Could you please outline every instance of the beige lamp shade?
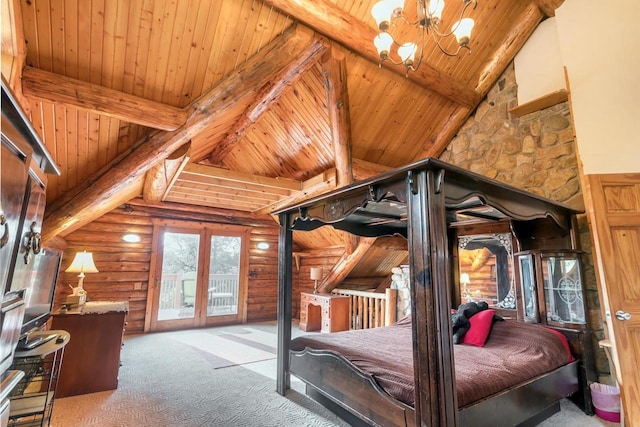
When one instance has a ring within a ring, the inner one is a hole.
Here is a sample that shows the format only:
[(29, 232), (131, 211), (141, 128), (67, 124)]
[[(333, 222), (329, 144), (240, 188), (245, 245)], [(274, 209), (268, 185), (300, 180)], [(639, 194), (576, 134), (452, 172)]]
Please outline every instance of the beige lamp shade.
[(92, 253), (84, 251), (82, 252), (77, 252), (71, 264), (65, 271), (71, 273), (97, 273), (98, 271), (93, 260)]
[(311, 280), (321, 280), (322, 278), (322, 268), (312, 267), (310, 271), (310, 276)]
[(470, 280), (469, 274), (467, 273), (462, 273), (460, 276), (460, 283), (464, 285), (467, 285), (471, 283)]
[(92, 253), (84, 251), (82, 252), (77, 252), (71, 264), (64, 272), (78, 273), (79, 280), (77, 289), (74, 289), (74, 294), (82, 294), (86, 295), (83, 288), (83, 281), (86, 273), (97, 273), (98, 271), (95, 265), (93, 260)]

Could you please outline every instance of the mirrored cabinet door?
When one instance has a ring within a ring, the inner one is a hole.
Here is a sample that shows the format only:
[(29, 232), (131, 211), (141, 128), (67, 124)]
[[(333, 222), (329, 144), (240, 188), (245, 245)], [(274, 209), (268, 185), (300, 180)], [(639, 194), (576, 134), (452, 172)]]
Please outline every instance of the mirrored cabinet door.
[(492, 308), (516, 310), (516, 293), (514, 287), (515, 283), (513, 269), (512, 235), (508, 233), (488, 233), (486, 234), (463, 235), (458, 237), (458, 266), (460, 274), (459, 282), (461, 303), (485, 301)]
[(541, 259), (541, 265), (543, 285), (546, 308), (547, 323), (572, 324), (586, 324), (585, 308), (579, 257), (575, 254), (560, 254), (558, 255), (543, 255)]
[(521, 304), (519, 308), (519, 314), (525, 321), (533, 323), (541, 323), (579, 329), (584, 327), (587, 322), (581, 268), (580, 251), (531, 251), (516, 253), (518, 280), (521, 292)]
[(534, 258), (532, 254), (518, 255), (518, 267), (519, 269), (524, 321), (536, 323), (540, 322), (537, 298), (537, 288), (535, 280)]

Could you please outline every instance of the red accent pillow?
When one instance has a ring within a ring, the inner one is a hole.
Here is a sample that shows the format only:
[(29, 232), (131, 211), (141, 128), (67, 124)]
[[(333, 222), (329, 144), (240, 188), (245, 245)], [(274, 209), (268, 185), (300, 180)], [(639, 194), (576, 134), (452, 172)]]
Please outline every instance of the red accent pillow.
[(471, 325), (470, 328), (463, 337), (462, 341), (463, 343), (480, 347), (484, 346), (492, 327), (495, 309), (486, 309), (472, 316), (469, 320)]

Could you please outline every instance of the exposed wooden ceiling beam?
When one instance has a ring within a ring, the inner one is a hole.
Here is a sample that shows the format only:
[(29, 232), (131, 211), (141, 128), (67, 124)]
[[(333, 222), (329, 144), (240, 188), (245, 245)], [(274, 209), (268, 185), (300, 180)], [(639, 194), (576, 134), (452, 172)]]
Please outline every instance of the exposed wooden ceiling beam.
[(379, 174), (386, 172), (392, 169), (391, 167), (370, 162), (365, 161), (360, 159), (352, 159), (352, 169), (355, 181), (359, 181), (367, 179)]
[(217, 195), (206, 196), (194, 194), (193, 192), (186, 193), (180, 193), (176, 191), (172, 191), (165, 200), (168, 202), (173, 202), (198, 205), (203, 206), (219, 207), (223, 206), (228, 209), (242, 211), (252, 212), (260, 208), (262, 204), (258, 199), (248, 200), (242, 200), (238, 198), (220, 197)]
[[(264, 0), (265, 2), (300, 21), (365, 58), (375, 63), (379, 63), (379, 56), (373, 44), (373, 40), (377, 33), (373, 26), (358, 20), (327, 0)], [(408, 78), (420, 85), (462, 105), (473, 108), (480, 102), (482, 96), (470, 87), (428, 64), (423, 62), (418, 70), (409, 74)], [(406, 72), (405, 67), (385, 63), (384, 67), (404, 76)]]
[(158, 217), (165, 217), (175, 219), (187, 219), (196, 220), (204, 222), (218, 222), (260, 227), (261, 226), (268, 226), (272, 227), (278, 224), (269, 215), (259, 215), (247, 212), (241, 212), (225, 209), (175, 203), (147, 202), (140, 198), (134, 198), (121, 207), (130, 214)]
[(85, 110), (94, 113), (104, 115), (128, 122), (138, 124), (156, 129), (171, 131), (176, 129), (186, 122), (187, 114), (185, 110), (94, 84), (30, 67), (24, 67), (22, 81), (24, 94), (26, 97), (48, 101), (58, 105)]
[[(326, 94), (329, 117), (329, 123), (334, 149), (336, 172), (336, 187), (342, 187), (352, 184), (354, 180), (352, 170), (351, 124), (350, 119), (347, 79), (348, 74), (344, 54), (335, 48), (322, 60), (322, 72)], [(349, 254), (354, 251), (358, 243), (358, 236), (343, 231), (344, 250)]]
[(306, 195), (315, 194), (319, 189), (324, 188), (326, 189), (329, 186), (335, 189), (336, 185), (336, 178), (337, 172), (335, 168), (330, 168), (319, 174), (302, 182), (302, 192)]
[(338, 188), (353, 183), (351, 152), (351, 128), (347, 82), (347, 70), (344, 55), (333, 49), (322, 62), (322, 72), (326, 94), (329, 117), (329, 125), (334, 148), (337, 184)]
[(190, 150), (191, 144), (189, 142), (178, 149), (165, 159), (151, 168), (146, 174), (143, 190), (143, 199), (147, 201), (163, 201), (175, 181), (190, 159)]
[(119, 186), (118, 191), (111, 195), (108, 199), (96, 201), (90, 208), (82, 212), (82, 216), (75, 216), (70, 212), (66, 217), (68, 226), (63, 229), (59, 230), (59, 233), (54, 236), (46, 226), (46, 220), (43, 224), (42, 239), (49, 247), (49, 235), (54, 237), (61, 236), (65, 237), (72, 232), (86, 224), (96, 220), (109, 212), (118, 206), (141, 194), (144, 182), (141, 176), (135, 178), (123, 185)]
[(341, 257), (344, 253), (344, 248), (341, 246), (328, 246), (326, 247), (314, 248), (303, 250), (305, 251), (294, 252), (294, 256), (301, 258), (318, 258)]
[(239, 103), (247, 104), (247, 98), (251, 98), (255, 92), (255, 88), (264, 86), (271, 78), (273, 74), (295, 62), (303, 67), (309, 59), (315, 57), (315, 51), (323, 47), (315, 43), (312, 35), (293, 27), (267, 45), (258, 53), (250, 58), (217, 84), (192, 103), (189, 108), (186, 122), (175, 131), (167, 132), (160, 131), (138, 142), (126, 152), (126, 156), (110, 166), (108, 170), (101, 174), (92, 176), (79, 192), (70, 192), (56, 210), (49, 212), (43, 224), (43, 241), (52, 238), (72, 226), (76, 228), (84, 224), (96, 205), (105, 205), (132, 181), (136, 181), (154, 165), (161, 161), (204, 129), (234, 111)]
[(352, 253), (345, 253), (333, 268), (331, 272), (322, 280), (318, 287), (318, 291), (324, 293), (329, 292), (340, 284), (349, 274), (371, 247), (375, 242), (377, 238), (360, 238), (358, 244), (358, 245)]
[(507, 35), (491, 56), (492, 60), (486, 65), (481, 73), (475, 89), (484, 98), (493, 85), (528, 39), (534, 31), (542, 19), (543, 13), (535, 2), (529, 4), (525, 10), (512, 22), (514, 23)]
[(314, 65), (316, 59), (322, 55), (326, 48), (324, 44), (322, 49), (314, 50), (316, 58), (312, 57), (301, 67), (297, 64), (292, 64), (292, 66), (281, 70), (270, 79), (263, 87), (259, 89), (256, 97), (252, 104), (247, 108), (234, 127), (226, 136), (223, 140), (216, 145), (207, 157), (207, 161), (213, 165), (221, 165), (222, 161), (244, 135), (249, 128), (274, 104)]
[(447, 147), (462, 125), (472, 112), (472, 110), (464, 106), (460, 106), (453, 111), (442, 125), (434, 141), (428, 146), (422, 152), (414, 161), (429, 157), (438, 157)]

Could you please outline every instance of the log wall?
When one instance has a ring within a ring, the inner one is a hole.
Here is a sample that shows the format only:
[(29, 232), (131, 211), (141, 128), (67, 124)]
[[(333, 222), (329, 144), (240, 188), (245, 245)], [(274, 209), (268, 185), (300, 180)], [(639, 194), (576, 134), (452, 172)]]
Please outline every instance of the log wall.
[(299, 313), (301, 296), (301, 292), (310, 293), (314, 291), (314, 283), (310, 277), (311, 267), (317, 267), (322, 269), (323, 277), (328, 275), (344, 253), (344, 248), (341, 246), (310, 250), (294, 254), (294, 257), (298, 257), (297, 263), (294, 258), (292, 279), (293, 284), (292, 289), (292, 315), (294, 319), (299, 318)]
[[(277, 310), (278, 242), (278, 228), (275, 222), (263, 219), (255, 220), (244, 215), (235, 216), (209, 215), (201, 209), (173, 211), (166, 209), (125, 205), (103, 216), (66, 236), (61, 271), (57, 285), (54, 310), (60, 308), (72, 291), (69, 285), (77, 286), (78, 278), (75, 273), (65, 273), (76, 252), (85, 250), (93, 253), (95, 263), (100, 273), (86, 274), (84, 285), (89, 300), (100, 301), (128, 301), (130, 310), (127, 320), (126, 334), (142, 333), (144, 329), (152, 247), (152, 219), (157, 218), (202, 221), (222, 224), (229, 223), (251, 226), (249, 249), (249, 258), (247, 306), (247, 321), (276, 320)], [(127, 233), (138, 233), (142, 239), (140, 243), (125, 243), (121, 237)], [(271, 245), (267, 250), (257, 250), (257, 242), (266, 241)]]

